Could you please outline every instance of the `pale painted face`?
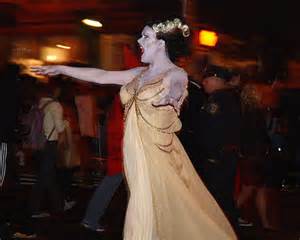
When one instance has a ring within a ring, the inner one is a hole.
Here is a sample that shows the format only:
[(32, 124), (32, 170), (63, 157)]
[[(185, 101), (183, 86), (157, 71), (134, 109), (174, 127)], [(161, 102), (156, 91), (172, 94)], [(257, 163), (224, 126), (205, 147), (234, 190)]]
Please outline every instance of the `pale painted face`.
[(141, 61), (144, 63), (151, 63), (154, 61), (155, 57), (156, 54), (161, 50), (160, 46), (159, 41), (156, 37), (156, 34), (152, 28), (148, 26), (145, 26), (142, 32), (142, 35), (137, 41), (140, 47), (142, 52)]

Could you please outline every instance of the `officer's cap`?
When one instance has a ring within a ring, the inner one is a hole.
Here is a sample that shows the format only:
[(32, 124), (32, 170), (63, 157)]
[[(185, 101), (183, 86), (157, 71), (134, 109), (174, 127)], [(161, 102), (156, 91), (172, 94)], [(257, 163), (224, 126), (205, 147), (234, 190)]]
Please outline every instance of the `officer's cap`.
[(227, 68), (221, 66), (213, 65), (208, 65), (205, 69), (203, 78), (213, 77), (211, 76), (217, 77), (226, 81), (229, 81), (234, 75), (233, 71)]

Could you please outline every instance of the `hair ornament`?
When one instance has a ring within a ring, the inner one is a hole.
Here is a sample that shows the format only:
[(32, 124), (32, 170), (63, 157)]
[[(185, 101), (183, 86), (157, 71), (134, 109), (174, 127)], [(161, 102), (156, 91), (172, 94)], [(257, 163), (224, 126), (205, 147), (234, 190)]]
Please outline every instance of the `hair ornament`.
[(190, 30), (187, 24), (182, 24), (181, 20), (177, 18), (176, 17), (173, 21), (167, 20), (167, 21), (152, 25), (152, 29), (156, 32), (155, 33), (163, 32), (161, 33), (166, 33), (171, 32), (178, 28), (179, 29), (182, 31), (182, 35), (185, 37), (188, 37), (190, 34)]

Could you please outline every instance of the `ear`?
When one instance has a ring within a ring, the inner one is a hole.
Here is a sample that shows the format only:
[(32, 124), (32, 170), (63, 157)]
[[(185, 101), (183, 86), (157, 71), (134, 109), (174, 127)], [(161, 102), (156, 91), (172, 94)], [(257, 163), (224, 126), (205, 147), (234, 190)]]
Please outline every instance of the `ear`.
[(161, 48), (165, 48), (165, 41), (161, 39), (157, 40), (159, 41), (159, 47)]

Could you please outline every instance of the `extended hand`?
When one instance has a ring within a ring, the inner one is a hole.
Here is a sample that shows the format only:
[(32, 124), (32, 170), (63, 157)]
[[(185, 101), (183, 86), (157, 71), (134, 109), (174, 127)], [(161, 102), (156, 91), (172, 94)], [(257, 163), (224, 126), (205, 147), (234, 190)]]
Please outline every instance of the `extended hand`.
[(39, 75), (44, 75), (53, 76), (58, 75), (62, 73), (61, 70), (60, 66), (58, 65), (47, 65), (45, 66), (34, 66), (30, 67), (30, 70), (35, 73)]

